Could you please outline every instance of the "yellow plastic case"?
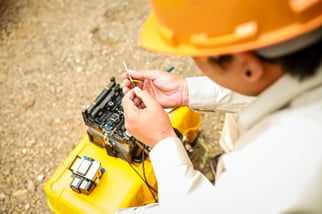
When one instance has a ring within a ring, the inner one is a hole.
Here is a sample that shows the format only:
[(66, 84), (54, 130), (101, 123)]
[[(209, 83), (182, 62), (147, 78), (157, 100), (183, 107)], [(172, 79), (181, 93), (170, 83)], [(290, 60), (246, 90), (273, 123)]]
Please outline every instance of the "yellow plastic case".
[[(140, 206), (154, 202), (158, 195), (154, 192), (154, 197), (149, 189), (137, 173), (142, 177), (146, 177), (147, 182), (155, 189), (157, 189), (157, 183), (152, 166), (148, 158), (143, 163), (131, 163), (131, 165), (125, 161), (119, 158), (108, 156), (105, 149), (98, 147), (90, 141), (87, 135), (85, 135), (60, 166), (56, 170), (46, 182), (44, 188), (47, 198), (47, 203), (51, 211), (55, 213), (100, 213), (112, 213), (120, 208), (135, 206)], [(72, 180), (72, 172), (68, 169), (76, 156), (88, 156), (100, 162), (105, 169), (105, 171), (98, 184), (89, 195), (78, 193), (74, 191), (69, 187)], [(201, 124), (201, 115), (193, 111), (187, 107), (181, 107), (168, 113), (173, 127), (177, 128), (188, 141), (186, 142), (192, 142), (196, 136)], [(145, 173), (143, 175), (143, 164)]]
[(186, 143), (193, 143), (197, 136), (199, 128), (200, 128), (201, 124), (201, 114), (198, 112), (194, 111), (186, 106), (183, 106), (178, 108), (174, 109), (169, 112), (168, 113), (172, 126), (178, 130), (182, 135), (183, 137), (183, 141)]

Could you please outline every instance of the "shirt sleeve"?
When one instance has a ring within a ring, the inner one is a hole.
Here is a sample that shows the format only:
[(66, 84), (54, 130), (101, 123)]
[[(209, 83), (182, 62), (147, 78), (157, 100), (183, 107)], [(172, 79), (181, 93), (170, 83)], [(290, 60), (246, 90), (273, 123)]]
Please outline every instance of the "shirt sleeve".
[(189, 96), (189, 107), (196, 110), (213, 111), (238, 112), (256, 98), (251, 96), (246, 96), (232, 91), (217, 84), (207, 77), (191, 77), (186, 79), (188, 84)]
[[(158, 183), (159, 195), (159, 206), (150, 213), (170, 213), (178, 211), (182, 213), (265, 213), (291, 213), (295, 212), (318, 213), (322, 210), (320, 185), (321, 177), (321, 145), (319, 141), (306, 139), (321, 139), (321, 126), (316, 124), (312, 119), (303, 120), (295, 114), (294, 118), (287, 118), (288, 121), (280, 121), (284, 119), (279, 117), (279, 123), (272, 126), (267, 125), (271, 120), (261, 124), (248, 136), (243, 137), (246, 141), (253, 139), (251, 144), (246, 145), (242, 150), (232, 152), (223, 156), (223, 160), (225, 164), (225, 170), (213, 186), (200, 172), (194, 169), (180, 140), (176, 138), (167, 138), (159, 142), (150, 152), (150, 156)], [(301, 133), (305, 127), (311, 127), (311, 132)]]
[(180, 140), (174, 137), (170, 137), (159, 142), (150, 152), (150, 157), (158, 183), (159, 190), (158, 194), (160, 207), (182, 207), (187, 207), (186, 204), (192, 204), (196, 203), (196, 199), (207, 198), (211, 199), (210, 195), (213, 193), (213, 184), (200, 172), (194, 169), (192, 164)]

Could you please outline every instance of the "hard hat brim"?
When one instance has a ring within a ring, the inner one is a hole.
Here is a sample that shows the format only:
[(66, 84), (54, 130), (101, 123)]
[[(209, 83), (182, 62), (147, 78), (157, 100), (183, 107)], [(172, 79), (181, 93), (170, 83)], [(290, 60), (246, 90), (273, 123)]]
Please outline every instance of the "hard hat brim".
[(265, 47), (282, 42), (312, 30), (319, 26), (321, 27), (322, 16), (320, 16), (310, 22), (303, 25), (294, 25), (291, 27), (279, 31), (274, 34), (268, 34), (255, 39), (233, 44), (227, 45), (221, 45), (210, 47), (199, 47), (188, 42), (174, 41), (169, 41), (163, 37), (162, 32), (162, 25), (161, 25), (153, 11), (152, 11), (146, 20), (141, 30), (139, 38), (139, 45), (144, 48), (151, 51), (160, 53), (164, 54), (195, 57), (202, 56), (211, 56), (227, 54), (246, 51), (254, 50)]
[(178, 44), (171, 43), (165, 40), (162, 36), (161, 30), (161, 25), (152, 11), (144, 23), (144, 24), (141, 30), (139, 38), (139, 45), (144, 48), (151, 51), (166, 54), (172, 55), (187, 56), (205, 56), (213, 53), (213, 51), (207, 50), (202, 50), (188, 44), (184, 44), (176, 43)]

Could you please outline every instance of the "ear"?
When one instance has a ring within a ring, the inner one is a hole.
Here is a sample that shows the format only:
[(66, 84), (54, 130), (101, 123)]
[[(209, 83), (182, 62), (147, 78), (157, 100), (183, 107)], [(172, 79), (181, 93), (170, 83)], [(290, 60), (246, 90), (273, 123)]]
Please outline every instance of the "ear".
[(258, 58), (253, 54), (249, 52), (242, 52), (244, 53), (240, 53), (234, 54), (234, 59), (235, 59), (237, 63), (239, 63), (240, 68), (238, 72), (241, 77), (242, 78), (246, 81), (251, 82), (255, 82), (259, 81), (262, 77), (264, 73), (264, 70), (262, 64)]

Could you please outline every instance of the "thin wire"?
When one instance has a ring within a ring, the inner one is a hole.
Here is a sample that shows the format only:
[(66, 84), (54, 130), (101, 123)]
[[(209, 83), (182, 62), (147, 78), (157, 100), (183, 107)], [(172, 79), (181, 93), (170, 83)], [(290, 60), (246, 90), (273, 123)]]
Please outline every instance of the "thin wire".
[[(136, 86), (130, 74), (129, 77), (129, 78), (133, 88), (137, 87)], [(125, 62), (123, 60), (123, 65), (126, 71), (127, 72), (128, 72), (128, 68)]]
[[(135, 89), (136, 85), (134, 82), (133, 78), (130, 76), (132, 75), (128, 75), (133, 89), (134, 87)], [(127, 73), (128, 73), (129, 70), (125, 62), (126, 61), (123, 61), (123, 65)], [(139, 99), (135, 94), (135, 100), (139, 103)], [(140, 110), (141, 109), (140, 104), (138, 104), (137, 106)]]
[[(144, 163), (144, 149), (142, 152), (142, 169), (144, 178), (139, 173), (132, 165), (128, 160), (123, 154), (122, 152), (118, 153), (123, 157), (123, 160), (127, 160), (126, 161), (134, 171), (144, 183), (147, 187), (151, 194), (155, 202), (157, 202), (157, 199), (154, 193), (158, 193), (158, 191), (153, 188), (149, 183), (146, 177)], [(110, 133), (111, 135), (110, 125), (112, 124), (108, 124), (108, 133), (107, 133), (110, 140), (112, 141), (112, 145), (116, 147), (121, 151), (123, 151), (117, 145), (111, 138)]]
[[(144, 166), (145, 153), (143, 149), (142, 154), (142, 161), (143, 159), (142, 166), (142, 172), (145, 179), (146, 180), (147, 180), (145, 172), (145, 164)], [(156, 191), (148, 182), (149, 187), (156, 193), (158, 193), (157, 189)], [(144, 150), (146, 146), (147, 145), (144, 145)]]
[[(127, 161), (127, 162), (137, 175), (138, 175), (148, 188), (148, 189), (150, 192), (155, 202), (157, 202), (158, 201), (156, 197), (153, 192), (157, 193), (157, 192), (148, 182), (145, 176), (145, 178), (144, 178), (140, 175), (138, 171), (132, 166), (130, 162)], [(144, 164), (144, 159), (143, 162)]]

